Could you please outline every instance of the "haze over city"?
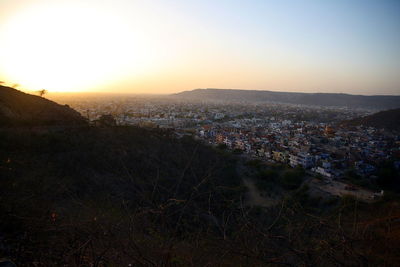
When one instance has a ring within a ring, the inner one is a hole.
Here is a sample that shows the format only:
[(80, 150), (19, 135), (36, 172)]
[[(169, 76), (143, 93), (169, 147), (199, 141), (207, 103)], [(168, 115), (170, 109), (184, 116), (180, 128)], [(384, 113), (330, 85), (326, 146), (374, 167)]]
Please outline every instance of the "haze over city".
[(400, 2), (387, 0), (383, 1), (314, 1), (310, 0), (292, 1), (146, 1), (107, 0), (103, 1), (51, 0), (1, 0), (0, 5), (0, 80), (10, 84), (18, 83), (22, 90), (36, 90), (45, 88), (51, 92), (71, 92), (92, 91), (138, 93), (171, 93), (198, 88), (229, 88), (303, 92), (326, 92), (360, 94), (400, 94)]

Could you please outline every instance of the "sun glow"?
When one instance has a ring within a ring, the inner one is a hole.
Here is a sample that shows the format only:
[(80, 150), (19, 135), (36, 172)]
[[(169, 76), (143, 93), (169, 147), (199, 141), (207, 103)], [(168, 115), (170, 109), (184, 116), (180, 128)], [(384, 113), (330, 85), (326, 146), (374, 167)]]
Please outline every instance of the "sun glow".
[(0, 69), (2, 73), (10, 82), (21, 84), (24, 88), (35, 89), (47, 89), (51, 91), (59, 91), (66, 92), (92, 89), (117, 79), (121, 79), (123, 75), (132, 75), (139, 66), (141, 53), (133, 53), (140, 50), (134, 39), (134, 35), (122, 19), (104, 10), (98, 10), (77, 4), (71, 5), (45, 5), (28, 8), (11, 17), (0, 29)]

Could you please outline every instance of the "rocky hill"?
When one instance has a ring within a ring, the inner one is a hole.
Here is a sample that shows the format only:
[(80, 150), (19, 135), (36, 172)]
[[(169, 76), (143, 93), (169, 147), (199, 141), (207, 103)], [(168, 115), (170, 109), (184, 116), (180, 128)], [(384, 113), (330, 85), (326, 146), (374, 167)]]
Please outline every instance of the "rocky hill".
[(400, 131), (400, 107), (399, 109), (395, 109), (383, 111), (367, 116), (353, 119), (353, 120), (346, 121), (341, 123), (342, 126), (363, 126), (389, 130)]
[(0, 126), (16, 126), (20, 125), (27, 126), (62, 125), (81, 125), (86, 124), (86, 119), (83, 117), (76, 111), (66, 105), (60, 105), (43, 97), (27, 94), (12, 88), (3, 86), (0, 86)]
[(252, 90), (217, 89), (216, 89), (197, 89), (190, 91), (186, 91), (173, 95), (174, 98), (178, 98), (198, 100), (227, 101), (270, 102), (293, 104), (329, 106), (337, 106), (353, 108), (362, 108), (382, 110), (400, 107), (400, 96), (389, 96), (379, 95), (369, 96), (344, 94), (322, 93), (305, 93), (283, 92), (270, 91)]

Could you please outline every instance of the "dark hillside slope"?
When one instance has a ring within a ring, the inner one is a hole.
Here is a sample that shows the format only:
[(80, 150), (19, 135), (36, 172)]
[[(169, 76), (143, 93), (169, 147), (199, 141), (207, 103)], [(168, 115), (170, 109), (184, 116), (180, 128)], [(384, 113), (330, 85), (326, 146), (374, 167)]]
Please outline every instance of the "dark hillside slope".
[(347, 121), (341, 123), (342, 126), (359, 126), (372, 127), (380, 129), (392, 130), (396, 131), (400, 131), (400, 109), (393, 109), (379, 112), (368, 116), (357, 118)]
[(173, 97), (183, 99), (203, 100), (224, 101), (238, 101), (261, 102), (275, 102), (293, 104), (328, 106), (337, 106), (355, 108), (366, 108), (382, 110), (392, 108), (400, 108), (400, 96), (383, 96), (377, 95), (371, 96), (328, 93), (306, 93), (284, 92), (271, 91), (253, 90), (216, 89), (196, 89), (191, 91), (186, 91), (173, 95)]
[[(103, 262), (113, 262), (112, 266), (153, 266), (149, 264), (142, 264), (148, 258), (158, 263), (154, 266), (162, 266), (163, 250), (175, 243), (174, 238), (210, 232), (220, 232), (218, 225), (221, 215), (228, 212), (233, 214), (244, 188), (234, 170), (234, 161), (220, 155), (211, 149), (189, 139), (174, 139), (169, 132), (120, 127), (112, 128), (99, 128), (83, 127), (41, 134), (27, 130), (12, 129), (0, 131), (0, 238), (0, 259), (6, 253), (22, 266), (29, 266), (32, 261), (40, 262), (39, 266), (89, 266), (88, 257), (91, 263), (99, 260), (104, 263), (96, 266), (111, 266)], [(170, 245), (163, 242), (172, 237)]]
[(78, 112), (67, 106), (60, 105), (45, 98), (24, 93), (10, 87), (0, 86), (0, 126), (32, 126), (55, 125), (82, 125), (86, 124), (86, 120)]
[(386, 208), (379, 204), (375, 207), (347, 199), (332, 208), (316, 211), (313, 205), (323, 200), (308, 198), (306, 186), (291, 192), (277, 205), (266, 209), (246, 206), (243, 201), (246, 190), (236, 169), (238, 159), (223, 150), (216, 150), (187, 137), (176, 139), (170, 132), (129, 127), (96, 128), (92, 127), (76, 127), (42, 134), (28, 129), (12, 128), (0, 130), (0, 258), (7, 256), (22, 266), (64, 266), (221, 266), (395, 266), (399, 262), (400, 210), (397, 203)]

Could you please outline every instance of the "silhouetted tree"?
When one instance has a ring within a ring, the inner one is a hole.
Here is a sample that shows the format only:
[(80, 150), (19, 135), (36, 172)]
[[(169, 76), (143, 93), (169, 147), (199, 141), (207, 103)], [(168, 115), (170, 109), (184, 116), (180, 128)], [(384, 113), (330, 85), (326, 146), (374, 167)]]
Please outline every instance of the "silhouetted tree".
[(40, 96), (41, 97), (43, 97), (46, 93), (47, 95), (48, 91), (44, 89), (37, 91)]

